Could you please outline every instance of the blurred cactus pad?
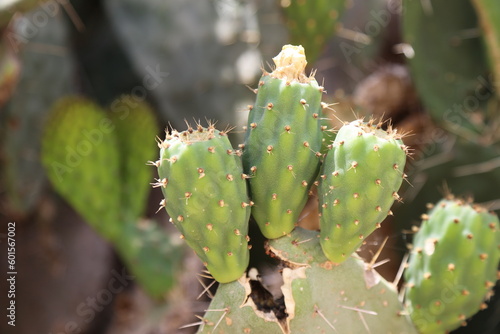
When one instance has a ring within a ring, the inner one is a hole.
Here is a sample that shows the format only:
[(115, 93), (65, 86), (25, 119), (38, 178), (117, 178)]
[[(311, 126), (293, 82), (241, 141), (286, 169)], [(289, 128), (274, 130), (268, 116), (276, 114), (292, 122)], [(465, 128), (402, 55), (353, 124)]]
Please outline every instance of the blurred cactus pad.
[(168, 237), (154, 222), (138, 222), (143, 214), (150, 189), (148, 185), (152, 171), (146, 166), (146, 162), (154, 157), (155, 149), (143, 144), (152, 141), (158, 130), (155, 118), (149, 106), (132, 96), (121, 96), (112, 103), (108, 111), (83, 97), (68, 97), (60, 99), (53, 107), (46, 122), (42, 145), (42, 161), (54, 189), (103, 237), (114, 244), (124, 260), (146, 290), (156, 297), (166, 292), (173, 285), (173, 272), (177, 258), (171, 254), (175, 249)]

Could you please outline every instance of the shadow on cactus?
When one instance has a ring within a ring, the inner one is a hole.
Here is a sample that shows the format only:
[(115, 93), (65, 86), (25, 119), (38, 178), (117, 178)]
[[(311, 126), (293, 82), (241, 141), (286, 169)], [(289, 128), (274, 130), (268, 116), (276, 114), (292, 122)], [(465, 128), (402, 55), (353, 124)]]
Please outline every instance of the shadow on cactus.
[(92, 102), (81, 97), (68, 97), (60, 99), (53, 107), (46, 122), (42, 143), (42, 161), (48, 176), (55, 190), (104, 238), (113, 243), (119, 253), (139, 282), (150, 295), (157, 297), (164, 295), (173, 284), (175, 272), (179, 257), (173, 254), (178, 249), (154, 221), (139, 220), (143, 215), (149, 190), (148, 183), (151, 177), (151, 171), (144, 163), (155, 155), (155, 149), (143, 145), (151, 140), (157, 132), (156, 120), (149, 106), (131, 96), (122, 96), (114, 101), (108, 113)]

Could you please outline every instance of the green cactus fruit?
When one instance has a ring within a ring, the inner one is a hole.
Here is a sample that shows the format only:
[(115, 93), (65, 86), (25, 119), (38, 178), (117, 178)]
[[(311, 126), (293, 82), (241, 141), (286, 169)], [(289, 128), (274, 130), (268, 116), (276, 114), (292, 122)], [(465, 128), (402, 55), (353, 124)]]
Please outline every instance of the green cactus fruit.
[(146, 161), (154, 160), (158, 150), (153, 146), (144, 145), (144, 143), (152, 142), (154, 137), (158, 134), (159, 130), (154, 114), (150, 106), (146, 103), (142, 101), (138, 101), (134, 96), (127, 95), (123, 95), (113, 101), (110, 107), (110, 117), (116, 127), (116, 135), (119, 143), (118, 147), (119, 153), (122, 159), (120, 164), (122, 181), (121, 185), (122, 205), (121, 212), (123, 217), (127, 217), (134, 222), (137, 218), (142, 216), (144, 212), (150, 190), (148, 183), (152, 176), (152, 170), (144, 166)]
[(325, 47), (328, 41), (334, 34), (339, 17), (346, 6), (346, 0), (281, 0), (280, 3), (283, 8), (290, 37), (291, 43), (304, 46), (308, 52), (308, 56), (311, 63), (315, 62)]
[(204, 317), (198, 333), (215, 334), (246, 333), (284, 334), (293, 333), (417, 333), (398, 298), (398, 292), (394, 285), (386, 281), (368, 265), (358, 258), (352, 257), (337, 266), (325, 257), (320, 246), (318, 232), (305, 230), (298, 227), (289, 235), (270, 241), (268, 247), (268, 253), (282, 261), (283, 269), (282, 273), (283, 283), (281, 290), (283, 297), (274, 298), (262, 285), (254, 282), (254, 278), (241, 277), (238, 281), (227, 284), (221, 284)]
[(255, 204), (252, 208), (252, 214), (266, 238), (277, 238), (291, 231), (294, 227), (299, 215), (307, 200), (309, 190), (317, 175), (320, 163), (322, 135), (320, 117), (322, 109), (321, 97), (323, 90), (313, 77), (307, 77), (304, 73), (306, 62), (303, 47), (286, 45), (278, 56), (273, 59), (277, 67), (272, 73), (264, 73), (260, 80), (255, 104), (250, 112), (243, 155), (244, 170), (250, 177), (249, 181), (252, 199)]
[(90, 101), (77, 97), (67, 97), (59, 100), (53, 107), (46, 122), (42, 142), (42, 163), (53, 186), (85, 219), (92, 227), (108, 240), (116, 240), (120, 234), (120, 204), (119, 154), (116, 148), (117, 142), (114, 133), (114, 124), (105, 114), (101, 108)]
[(415, 234), (408, 266), (405, 272), (406, 286), (405, 300), (413, 322), (422, 334), (431, 333), (447, 333), (465, 323), (466, 319), (485, 307), (484, 301), (491, 296), (491, 290), (497, 279), (497, 270), (500, 259), (500, 224), (497, 216), (489, 212), (483, 207), (450, 197), (439, 202), (425, 215), (419, 231)]
[(157, 184), (162, 189), (165, 199), (161, 205), (165, 206), (171, 220), (180, 231), (187, 243), (197, 254), (217, 281), (225, 283), (238, 279), (246, 269), (249, 261), (248, 238), (247, 234), (251, 203), (248, 198), (246, 180), (248, 176), (243, 173), (240, 157), (242, 152), (233, 150), (225, 132), (220, 132), (211, 125), (207, 128), (198, 125), (197, 129), (190, 128), (182, 132), (173, 131), (167, 134), (165, 141), (160, 144), (160, 158), (157, 162), (159, 177)]
[(362, 244), (363, 240), (377, 228), (389, 213), (394, 200), (399, 198), (397, 192), (404, 178), (403, 171), (406, 159), (406, 147), (400, 139), (400, 135), (390, 128), (386, 131), (371, 122), (365, 123), (361, 119), (344, 125), (339, 131), (331, 151), (327, 153), (320, 175), (320, 183), (318, 191), (320, 210), (321, 245), (327, 257), (335, 263), (341, 263)]

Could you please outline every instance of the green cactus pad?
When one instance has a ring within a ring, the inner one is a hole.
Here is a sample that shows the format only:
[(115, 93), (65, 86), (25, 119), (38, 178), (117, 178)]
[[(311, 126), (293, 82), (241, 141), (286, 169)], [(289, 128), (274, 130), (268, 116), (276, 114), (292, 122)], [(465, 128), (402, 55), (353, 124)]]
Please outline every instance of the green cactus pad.
[[(476, 11), (483, 34), (490, 65), (494, 78), (493, 77), (494, 82), (500, 80), (500, 6), (500, 2), (493, 0), (473, 0), (472, 3)], [(498, 84), (493, 84), (493, 87), (496, 91), (497, 98), (500, 96), (500, 88)]]
[(408, 61), (413, 79), (420, 96), (431, 117), (441, 126), (452, 132), (462, 135), (470, 140), (483, 132), (483, 127), (471, 114), (475, 111), (484, 107), (492, 93), (482, 91), (489, 89), (488, 67), (487, 54), (480, 38), (472, 38), (466, 33), (480, 25), (471, 0), (455, 0), (452, 12), (448, 0), (433, 0), (432, 2), (410, 1), (404, 1), (402, 20), (403, 24), (403, 38), (411, 47), (412, 51)]
[(121, 174), (122, 216), (131, 218), (133, 222), (143, 215), (148, 196), (151, 189), (148, 184), (152, 176), (152, 170), (145, 165), (146, 161), (154, 160), (157, 153), (154, 145), (145, 145), (145, 143), (154, 143), (154, 137), (158, 134), (159, 130), (153, 111), (149, 105), (129, 95), (123, 95), (113, 101), (109, 108), (109, 114), (116, 128), (115, 132), (119, 143), (118, 148), (121, 159)]
[(119, 241), (115, 242), (115, 246), (124, 262), (133, 274), (135, 279), (151, 297), (160, 298), (164, 297), (177, 283), (178, 276), (182, 269), (182, 264), (185, 249), (178, 238), (170, 234), (156, 222), (150, 220), (142, 219), (133, 225), (129, 224), (123, 227)]
[(326, 155), (320, 177), (320, 183), (318, 191), (320, 210), (321, 243), (323, 250), (328, 258), (335, 263), (339, 263), (343, 261), (361, 245), (364, 239), (378, 227), (388, 214), (393, 203), (398, 197), (397, 192), (403, 180), (404, 175), (403, 171), (406, 159), (406, 149), (397, 133), (390, 128), (387, 132), (371, 122), (367, 123), (358, 120), (345, 125), (340, 129), (330, 152)]
[(82, 98), (74, 97), (68, 97), (59, 100), (54, 106), (46, 122), (42, 143), (42, 162), (53, 187), (103, 236), (109, 240), (116, 240), (120, 234), (120, 198), (119, 155), (116, 147), (117, 143), (114, 133), (114, 126), (112, 122), (98, 106)]
[(284, 12), (288, 29), (289, 30), (291, 43), (297, 45), (301, 45), (308, 51), (308, 55), (310, 62), (314, 63), (317, 59), (327, 44), (328, 40), (334, 35), (336, 26), (339, 18), (347, 4), (347, 0), (317, 0), (313, 1), (309, 0), (288, 0), (280, 2)]
[(246, 269), (249, 261), (248, 238), (247, 234), (251, 203), (248, 198), (246, 180), (247, 176), (243, 173), (239, 151), (233, 151), (226, 134), (217, 130), (212, 125), (205, 129), (199, 125), (197, 129), (190, 128), (182, 132), (173, 131), (167, 135), (165, 141), (160, 144), (160, 159), (157, 163), (159, 176), (157, 186), (161, 187), (165, 200), (162, 204), (188, 244), (202, 260), (214, 278), (220, 282), (229, 282), (238, 279)]
[(309, 190), (317, 175), (319, 169), (322, 135), (320, 117), (322, 111), (321, 98), (323, 88), (311, 77), (307, 77), (304, 73), (306, 62), (303, 47), (283, 46), (282, 52), (274, 58), (277, 68), (271, 73), (265, 73), (260, 80), (255, 104), (250, 112), (243, 156), (244, 172), (250, 175), (249, 181), (252, 199), (255, 204), (252, 208), (252, 214), (266, 238), (277, 238), (291, 231), (294, 227), (299, 215), (307, 200)]
[(451, 198), (441, 200), (425, 215), (419, 231), (415, 235), (411, 255), (405, 275), (407, 283), (405, 300), (413, 321), (421, 333), (447, 333), (465, 323), (466, 319), (484, 307), (484, 301), (491, 296), (491, 290), (497, 279), (497, 270), (500, 258), (500, 224), (497, 216), (479, 206)]
[[(386, 281), (360, 259), (352, 257), (339, 265), (335, 265), (323, 255), (319, 242), (318, 232), (305, 230), (298, 227), (291, 234), (269, 242), (268, 252), (282, 261), (283, 267), (283, 284), (281, 288), (284, 306), (277, 309), (266, 310), (266, 306), (279, 303), (261, 299), (264, 294), (258, 292), (250, 280), (244, 276), (234, 283), (221, 284), (203, 319), (203, 323), (198, 333), (215, 334), (246, 333), (284, 334), (293, 333), (396, 333), (417, 334), (398, 299), (398, 293), (395, 287)], [(375, 280), (365, 280), (369, 276)]]

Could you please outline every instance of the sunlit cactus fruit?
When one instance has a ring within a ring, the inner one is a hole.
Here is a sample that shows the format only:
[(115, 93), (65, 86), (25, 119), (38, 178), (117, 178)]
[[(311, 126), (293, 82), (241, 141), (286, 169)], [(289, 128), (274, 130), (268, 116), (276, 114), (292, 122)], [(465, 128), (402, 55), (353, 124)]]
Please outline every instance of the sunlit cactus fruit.
[(246, 180), (248, 176), (243, 173), (239, 151), (233, 150), (225, 132), (218, 131), (211, 125), (206, 128), (199, 125), (194, 129), (190, 127), (185, 131), (179, 132), (174, 130), (167, 134), (166, 139), (160, 143), (160, 158), (157, 163), (159, 178), (155, 185), (160, 187), (165, 197), (161, 204), (166, 208), (171, 220), (179, 230), (189, 246), (196, 252), (214, 278), (220, 282), (228, 282), (238, 279), (245, 271), (249, 262), (248, 237), (247, 233), (251, 202), (248, 197)]
[(498, 217), (483, 207), (451, 197), (439, 201), (423, 218), (422, 224), (414, 237), (411, 254), (405, 274), (406, 282), (406, 304), (414, 323), (421, 333), (446, 333), (466, 323), (466, 319), (485, 307), (484, 303), (491, 295), (491, 290), (498, 278), (497, 270), (500, 258), (500, 226)]
[(286, 45), (278, 56), (273, 59), (276, 65), (275, 71), (269, 73), (265, 72), (259, 82), (256, 101), (250, 112), (243, 155), (244, 170), (250, 177), (249, 181), (252, 201), (256, 204), (252, 207), (252, 214), (266, 238), (277, 238), (290, 232), (295, 226), (301, 211), (307, 201), (309, 190), (318, 173), (321, 154), (322, 130), (320, 119), (322, 109), (321, 98), (323, 89), (312, 76), (306, 76), (304, 70), (307, 63), (303, 48), (299, 46)]
[(379, 227), (389, 213), (394, 200), (399, 198), (397, 192), (404, 178), (403, 170), (405, 165), (407, 149), (401, 140), (401, 136), (394, 129), (383, 130), (380, 124), (358, 120), (344, 125), (339, 131), (330, 151), (326, 155), (320, 175), (320, 183), (318, 191), (320, 209), (321, 245), (327, 257), (335, 263), (343, 262), (348, 257), (361, 245), (366, 237)]

